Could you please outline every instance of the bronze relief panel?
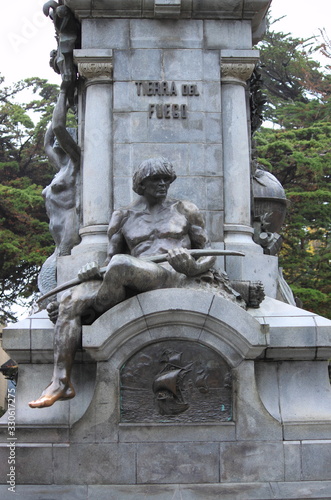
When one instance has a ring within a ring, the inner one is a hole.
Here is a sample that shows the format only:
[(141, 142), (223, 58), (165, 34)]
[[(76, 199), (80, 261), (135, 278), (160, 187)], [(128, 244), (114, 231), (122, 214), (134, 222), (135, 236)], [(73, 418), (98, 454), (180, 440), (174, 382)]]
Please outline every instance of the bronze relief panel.
[(148, 345), (135, 354), (122, 366), (120, 375), (121, 387), (121, 423), (162, 423), (173, 422), (184, 423), (227, 422), (232, 420), (232, 380), (230, 367), (220, 355), (210, 348), (198, 342), (175, 340), (167, 340)]

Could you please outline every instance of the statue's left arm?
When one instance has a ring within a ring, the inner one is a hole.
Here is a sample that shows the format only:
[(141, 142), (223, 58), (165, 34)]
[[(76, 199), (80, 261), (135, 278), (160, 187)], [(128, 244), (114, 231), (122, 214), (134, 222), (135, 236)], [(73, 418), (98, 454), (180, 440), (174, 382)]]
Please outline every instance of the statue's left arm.
[[(188, 276), (195, 276), (204, 273), (214, 266), (216, 257), (202, 257), (196, 260), (193, 256), (189, 255), (185, 249), (176, 249), (168, 251), (169, 255), (168, 261), (174, 269)], [(205, 228), (204, 220), (202, 215), (198, 208), (193, 203), (186, 201), (178, 203), (178, 210), (186, 217), (189, 224), (189, 234), (192, 249), (200, 249), (207, 248), (210, 246), (208, 237)]]
[(108, 228), (107, 233), (108, 239), (107, 256), (105, 264), (106, 265), (110, 262), (111, 258), (116, 254), (123, 253), (127, 253), (127, 250), (124, 236), (122, 231), (122, 227), (127, 217), (127, 213), (124, 209), (114, 210)]

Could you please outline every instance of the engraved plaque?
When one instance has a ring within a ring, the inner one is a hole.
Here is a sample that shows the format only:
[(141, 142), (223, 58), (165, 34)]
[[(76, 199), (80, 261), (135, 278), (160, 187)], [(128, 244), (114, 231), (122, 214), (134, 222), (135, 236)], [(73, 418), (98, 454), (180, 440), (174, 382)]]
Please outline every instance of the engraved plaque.
[(210, 348), (197, 342), (172, 340), (168, 340), (150, 344), (132, 356), (121, 369), (121, 422), (134, 423), (160, 423), (165, 422), (192, 423), (232, 421), (232, 382), (230, 368), (221, 356)]

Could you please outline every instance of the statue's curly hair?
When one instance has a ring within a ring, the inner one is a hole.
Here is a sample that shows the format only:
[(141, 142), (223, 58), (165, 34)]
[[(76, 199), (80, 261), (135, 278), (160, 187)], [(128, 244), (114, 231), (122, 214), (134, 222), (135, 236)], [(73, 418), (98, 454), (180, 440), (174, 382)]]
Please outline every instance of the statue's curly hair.
[(144, 191), (142, 185), (145, 179), (155, 175), (161, 175), (169, 179), (171, 184), (176, 178), (176, 174), (174, 170), (173, 166), (169, 160), (163, 157), (156, 157), (158, 158), (153, 158), (143, 161), (135, 171), (133, 175), (133, 189), (137, 194), (142, 195)]

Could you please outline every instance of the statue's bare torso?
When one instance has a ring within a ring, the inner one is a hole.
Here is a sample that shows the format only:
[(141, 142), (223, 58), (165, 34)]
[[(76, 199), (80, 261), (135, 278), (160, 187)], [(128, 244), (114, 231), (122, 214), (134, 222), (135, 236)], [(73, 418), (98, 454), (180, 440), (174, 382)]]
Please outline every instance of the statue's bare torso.
[(203, 248), (207, 241), (203, 226), (203, 220), (196, 206), (190, 202), (168, 199), (161, 206), (159, 205), (153, 210), (140, 201), (126, 209), (119, 210), (115, 212), (110, 223), (108, 232), (110, 244), (109, 251), (110, 256), (117, 253), (128, 253), (135, 257), (142, 257), (160, 254), (174, 248)]

